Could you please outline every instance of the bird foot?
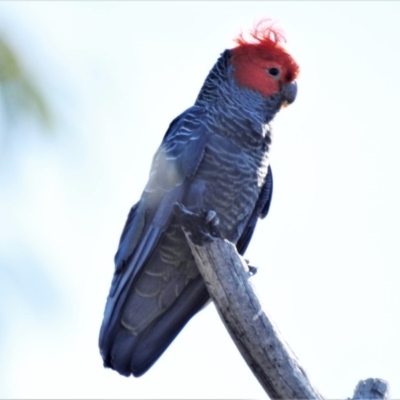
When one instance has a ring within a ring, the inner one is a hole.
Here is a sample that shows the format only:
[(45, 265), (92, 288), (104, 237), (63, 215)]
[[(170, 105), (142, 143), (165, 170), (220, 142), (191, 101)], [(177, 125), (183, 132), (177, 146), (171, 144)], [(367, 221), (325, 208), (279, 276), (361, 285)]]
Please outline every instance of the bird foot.
[(249, 271), (249, 276), (254, 276), (257, 272), (258, 271), (258, 267), (251, 265), (249, 260), (248, 259), (244, 259), (248, 267)]
[(205, 217), (206, 223), (209, 227), (211, 232), (214, 236), (220, 236), (220, 234), (218, 226), (220, 222), (220, 221), (215, 210), (210, 210), (206, 212), (206, 216)]
[(213, 226), (217, 226), (219, 223), (219, 218), (217, 217), (217, 213), (213, 210), (209, 210), (206, 215), (206, 220), (207, 224), (211, 224)]

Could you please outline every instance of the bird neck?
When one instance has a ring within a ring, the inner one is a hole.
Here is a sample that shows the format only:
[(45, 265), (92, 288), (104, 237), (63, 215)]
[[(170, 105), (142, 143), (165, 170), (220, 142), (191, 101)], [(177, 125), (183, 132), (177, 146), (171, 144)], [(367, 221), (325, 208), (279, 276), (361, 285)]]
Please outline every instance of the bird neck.
[(272, 95), (268, 100), (263, 97), (261, 93), (245, 87), (239, 86), (233, 75), (234, 68), (230, 62), (231, 56), (230, 50), (225, 50), (209, 73), (205, 81), (195, 102), (195, 106), (206, 108), (208, 117), (208, 121), (212, 130), (230, 138), (243, 144), (259, 147), (261, 141), (268, 147), (271, 141), (271, 130), (268, 124), (273, 118), (279, 108), (275, 103), (278, 103), (280, 99), (274, 99)]

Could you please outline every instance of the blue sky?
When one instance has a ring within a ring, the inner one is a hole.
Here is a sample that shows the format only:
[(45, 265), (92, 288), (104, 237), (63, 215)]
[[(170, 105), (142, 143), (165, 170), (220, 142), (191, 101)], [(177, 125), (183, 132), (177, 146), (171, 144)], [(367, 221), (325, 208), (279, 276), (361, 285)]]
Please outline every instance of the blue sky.
[[(128, 210), (137, 200), (147, 180), (151, 159), (170, 121), (193, 103), (207, 74), (222, 51), (233, 46), (233, 38), (263, 16), (278, 20), (288, 36), (288, 48), (301, 66), (297, 102), (280, 112), (275, 121), (271, 161), (274, 173), (274, 195), (269, 217), (260, 223), (246, 255), (260, 270), (252, 280), (264, 305), (313, 382), (326, 398), (348, 398), (359, 380), (376, 376), (390, 381), (392, 398), (400, 398), (400, 372), (399, 261), (400, 193), (398, 171), (400, 82), (395, 74), (400, 70), (398, 2), (266, 2), (46, 2), (0, 2), (0, 33), (9, 39), (53, 106), (58, 122), (54, 135), (46, 135), (28, 118), (12, 131), (13, 139), (0, 152), (0, 325), (0, 398), (267, 398), (232, 343), (212, 305), (195, 317), (151, 370), (140, 379), (127, 379), (103, 368), (96, 343), (113, 269), (113, 258)], [(0, 120), (0, 130), (7, 126)]]

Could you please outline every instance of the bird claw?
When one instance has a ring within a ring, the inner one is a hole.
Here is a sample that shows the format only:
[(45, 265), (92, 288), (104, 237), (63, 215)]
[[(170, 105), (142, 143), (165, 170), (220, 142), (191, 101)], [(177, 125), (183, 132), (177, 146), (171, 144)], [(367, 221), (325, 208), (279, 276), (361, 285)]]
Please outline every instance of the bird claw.
[(207, 224), (209, 224), (213, 226), (215, 226), (219, 224), (219, 218), (217, 217), (217, 213), (213, 210), (209, 210), (206, 215), (206, 220)]
[(250, 261), (248, 259), (244, 259), (244, 260), (246, 263), (248, 267), (249, 271), (249, 276), (253, 276), (257, 273), (258, 269), (258, 267), (251, 265), (250, 266)]
[(208, 210), (210, 211), (207, 211), (205, 219), (206, 220), (206, 224), (209, 225), (211, 231), (215, 236), (219, 236), (219, 231), (218, 226), (220, 222), (220, 221), (217, 215), (216, 211), (212, 210)]

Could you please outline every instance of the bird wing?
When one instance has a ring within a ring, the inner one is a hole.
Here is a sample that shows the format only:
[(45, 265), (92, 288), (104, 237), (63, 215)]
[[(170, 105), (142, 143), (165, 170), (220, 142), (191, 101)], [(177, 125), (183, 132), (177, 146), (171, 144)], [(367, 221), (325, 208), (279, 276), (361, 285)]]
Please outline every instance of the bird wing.
[[(162, 353), (192, 315), (200, 309), (209, 298), (201, 278), (188, 279), (186, 270), (176, 272), (176, 268), (171, 268), (164, 259), (168, 254), (162, 252), (163, 243), (167, 240), (163, 234), (170, 226), (173, 215), (173, 205), (182, 199), (201, 161), (207, 141), (208, 132), (204, 124), (204, 108), (193, 106), (171, 122), (160, 147), (153, 158), (149, 180), (140, 200), (131, 209), (121, 236), (118, 250), (115, 257), (115, 269), (110, 291), (106, 305), (99, 340), (100, 349), (105, 365), (115, 369), (122, 374), (129, 375), (132, 371), (137, 376), (145, 372)], [(178, 313), (164, 312), (173, 304), (180, 309)], [(156, 322), (159, 326), (157, 330), (152, 329)], [(169, 317), (159, 320), (163, 313)], [(130, 360), (136, 351), (135, 360)], [(144, 340), (146, 349), (141, 344)]]
[(244, 254), (249, 244), (255, 229), (257, 223), (259, 218), (263, 219), (268, 214), (272, 198), (273, 186), (273, 182), (272, 171), (269, 165), (267, 175), (256, 204), (245, 228), (241, 236), (236, 245), (238, 252), (242, 255)]

